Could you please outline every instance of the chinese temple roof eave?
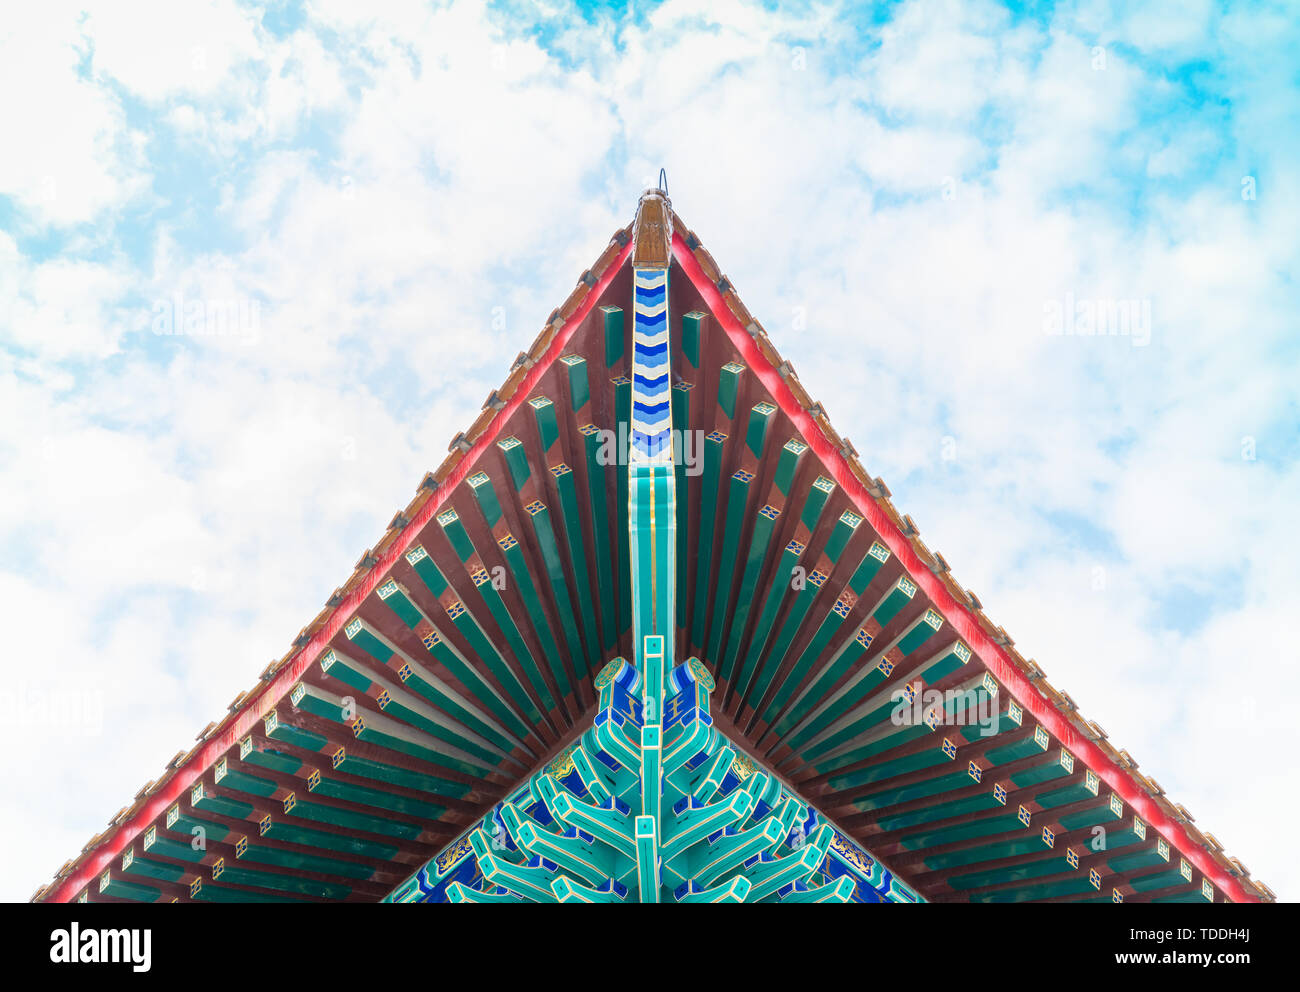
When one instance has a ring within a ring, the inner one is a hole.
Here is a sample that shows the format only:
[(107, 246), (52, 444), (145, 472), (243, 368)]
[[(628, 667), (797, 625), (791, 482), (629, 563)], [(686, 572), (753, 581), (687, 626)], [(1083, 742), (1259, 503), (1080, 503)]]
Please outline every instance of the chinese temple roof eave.
[[(389, 637), (397, 636), (376, 619), (376, 606), (393, 622), (399, 615), (379, 602), (392, 593), (381, 586), (410, 582), (412, 558), (400, 559), (413, 547), (411, 554), (424, 556), (426, 546), (431, 565), (437, 560), (459, 570), (459, 584), (463, 587), (468, 576), (476, 586), (479, 580), (470, 574), (478, 569), (477, 576), (492, 563), (480, 556), (484, 547), (490, 549), (495, 561), (499, 549), (492, 546), (493, 541), (499, 544), (503, 555), (506, 545), (499, 538), (519, 546), (515, 550), (526, 578), (529, 572), (536, 574), (540, 585), (547, 580), (539, 567), (538, 547), (528, 548), (531, 539), (525, 531), (537, 524), (529, 524), (531, 507), (540, 507), (542, 512), (547, 501), (561, 521), (565, 518), (556, 498), (556, 479), (545, 471), (571, 473), (567, 478), (579, 480), (580, 495), (588, 488), (593, 513), (597, 499), (596, 489), (601, 488), (600, 503), (616, 498), (611, 474), (598, 484), (581, 464), (563, 465), (574, 462), (581, 447), (568, 449), (570, 457), (564, 458), (564, 450), (551, 447), (556, 436), (555, 418), (558, 416), (560, 429), (573, 439), (607, 421), (612, 407), (608, 404), (616, 389), (626, 389), (630, 383), (624, 375), (599, 381), (608, 395), (597, 405), (596, 390), (589, 392), (585, 360), (593, 369), (600, 370), (602, 357), (611, 377), (615, 371), (615, 359), (609, 357), (612, 346), (615, 355), (622, 355), (616, 337), (611, 338), (611, 327), (622, 325), (619, 306), (602, 306), (596, 311), (597, 304), (621, 301), (620, 292), (630, 291), (634, 269), (679, 268), (672, 278), (673, 292), (681, 291), (685, 304), (681, 309), (687, 318), (696, 318), (695, 358), (690, 359), (697, 371), (703, 371), (699, 359), (700, 323), (706, 316), (695, 312), (707, 308), (722, 332), (710, 331), (710, 361), (743, 362), (752, 371), (755, 379), (749, 381), (756, 392), (760, 386), (768, 395), (760, 398), (769, 399), (781, 408), (778, 415), (785, 418), (785, 432), (796, 433), (813, 451), (822, 468), (809, 467), (802, 477), (806, 483), (808, 472), (829, 475), (842, 491), (839, 508), (858, 512), (869, 523), (882, 546), (877, 550), (894, 558), (888, 581), (892, 583), (900, 571), (922, 589), (923, 596), (918, 596), (915, 607), (932, 606), (938, 624), (939, 616), (951, 624), (949, 631), (964, 639), (986, 672), (982, 677), (986, 681), (996, 680), (1006, 690), (997, 702), (1005, 710), (1012, 700), (1042, 725), (1033, 732), (1044, 736), (1049, 732), (1082, 762), (1073, 777), (1077, 779), (1085, 765), (1094, 784), (1098, 776), (1112, 790), (1111, 804), (1121, 799), (1132, 808), (1128, 812), (1142, 817), (1191, 864), (1182, 865), (1186, 884), (1175, 873), (1172, 881), (1162, 883), (1161, 896), (1202, 895), (1212, 883), (1233, 901), (1274, 901), (1271, 891), (1251, 878), (1240, 862), (1227, 858), (1212, 835), (1202, 834), (1191, 822), (1190, 815), (1165, 797), (1158, 784), (1138, 772), (1136, 763), (1125, 752), (1118, 751), (1105, 738), (1104, 730), (1083, 718), (1066, 695), (1053, 688), (1033, 661), (1026, 661), (1016, 651), (1008, 634), (987, 618), (977, 598), (956, 584), (945, 560), (923, 543), (911, 517), (900, 515), (890, 500), (889, 490), (880, 479), (870, 478), (859, 461), (853, 446), (832, 428), (820, 404), (813, 403), (795, 373), (767, 338), (765, 331), (747, 310), (724, 274), (693, 234), (673, 212), (664, 190), (647, 190), (639, 204), (634, 224), (617, 232), (591, 269), (584, 272), (565, 302), (549, 315), (541, 333), (526, 352), (521, 352), (500, 389), (491, 392), (470, 429), (456, 436), (449, 447), (449, 455), (435, 471), (426, 474), (411, 502), (396, 515), (375, 547), (367, 550), (346, 582), (332, 594), (326, 607), (299, 633), (290, 651), (280, 660), (271, 663), (248, 693), (242, 693), (229, 706), (226, 715), (210, 724), (198, 735), (197, 742), (188, 752), (182, 751), (168, 763), (168, 770), (157, 780), (149, 783), (134, 796), (134, 802), (114, 816), (108, 829), (88, 843), (78, 857), (64, 865), (53, 883), (38, 889), (32, 900), (69, 900), (80, 894), (84, 898), (101, 871), (107, 878), (115, 858), (125, 852), (127, 857), (136, 856), (138, 861), (147, 861), (134, 842), (151, 824), (161, 827), (164, 811), (168, 811), (167, 827), (172, 823), (171, 811), (189, 806), (192, 812), (201, 806), (186, 795), (195, 783), (202, 785), (206, 777), (211, 798), (220, 799), (223, 791), (241, 791), (229, 778), (221, 785), (227, 756), (233, 770), (243, 762), (243, 752), (238, 749), (255, 738), (259, 749), (271, 730), (263, 732), (258, 722), (268, 715), (276, 717), (276, 707), (294, 700), (296, 710), (299, 690), (328, 695), (331, 685), (338, 687), (336, 679), (351, 663), (370, 673), (371, 687), (388, 684), (396, 696), (402, 695), (402, 687), (382, 682), (385, 675), (391, 680), (397, 673), (395, 668), (386, 668), (384, 660), (368, 657), (362, 663), (359, 655), (354, 662), (356, 644), (350, 646), (353, 624)], [(584, 707), (590, 703), (591, 691), (580, 678), (570, 699), (569, 710), (560, 733), (552, 725), (552, 733), (531, 739), (526, 732), (520, 732), (525, 743), (521, 750), (506, 754), (506, 763), (498, 766), (483, 780), (484, 786), (465, 799), (476, 797), (476, 804), (485, 794), (496, 795), (507, 772), (512, 775), (526, 765), (543, 767), (581, 731)], [(488, 483), (484, 488), (494, 506), (496, 501), (489, 476), (495, 471), (499, 486), (509, 467), (509, 459), (502, 452), (485, 459), (483, 455), (494, 447), (515, 446), (513, 457), (530, 459), (530, 464), (543, 469), (539, 476), (544, 477), (549, 490), (542, 488), (541, 480), (535, 475), (532, 481), (513, 483), (514, 506), (507, 507), (508, 517), (514, 517), (512, 530), (521, 540), (501, 531), (512, 521), (501, 517), (501, 506), (496, 506), (495, 517), (501, 524), (495, 531), (492, 517), (488, 517), (484, 529), (480, 509), (473, 510), (474, 522), (465, 517), (465, 497), (475, 486)], [(746, 736), (750, 728), (764, 724), (758, 719), (758, 708), (765, 698), (761, 690), (753, 699), (754, 715), (742, 719), (742, 702), (729, 709), (733, 688), (729, 684), (717, 701), (717, 724), (731, 736), (737, 749), (749, 753), (750, 764), (761, 766), (767, 762), (759, 745), (775, 733), (770, 725), (761, 738)], [(449, 804), (454, 807), (451, 818), (421, 823), (427, 831), (411, 844), (400, 845), (405, 851), (427, 850), (437, 837), (460, 833), (464, 820), (456, 817), (479, 807), (467, 801)], [(463, 524), (474, 533), (470, 557), (449, 557), (454, 545), (447, 543), (441, 516), (456, 517), (456, 513), (444, 514), (445, 508), (455, 510), (459, 504)], [(729, 409), (725, 420), (714, 424), (733, 434), (733, 446), (727, 449), (739, 453), (731, 461), (759, 472), (755, 459), (763, 460), (758, 449), (749, 454), (744, 450), (744, 437)], [(875, 646), (871, 661), (883, 656), (902, 638), (901, 627), (919, 620), (915, 613), (896, 614), (899, 618), (888, 630), (877, 626), (882, 646)], [(352, 755), (352, 733), (341, 733), (346, 740), (337, 739), (339, 727), (322, 734), (329, 747), (318, 751), (315, 744), (307, 757), (318, 763), (324, 757), (323, 769), (327, 780), (330, 778), (329, 750), (345, 742)], [(505, 608), (513, 621), (517, 615), (523, 626), (540, 624), (555, 627), (560, 616), (544, 603), (531, 619), (508, 603)], [(866, 821), (870, 839), (893, 845), (898, 836), (887, 837), (891, 828), (876, 834), (875, 815), (856, 812), (843, 805), (845, 821)], [(536, 438), (543, 435), (539, 422), (541, 408), (520, 412), (525, 401), (543, 404), (550, 412), (552, 440), (538, 449)], [(579, 532), (585, 527), (595, 536), (594, 521), (584, 500), (577, 515), (569, 513)], [(894, 677), (904, 682), (913, 678), (908, 669), (920, 670), (913, 663), (930, 664), (920, 653), (908, 657), (908, 665), (900, 665)], [(195, 895), (184, 891), (184, 885), (156, 882), (164, 900), (179, 895), (183, 899)], [(605, 637), (609, 600), (598, 602), (602, 637), (597, 649), (611, 650)], [(313, 785), (300, 786), (303, 781), (301, 770), (297, 780), (288, 774), (279, 776), (283, 788), (303, 787), (305, 800)], [(806, 772), (790, 780), (795, 793), (801, 786), (819, 786), (818, 778)], [(256, 816), (251, 820), (236, 817), (239, 829), (247, 832), (249, 823), (254, 827), (252, 835), (243, 839), (258, 844)], [(970, 681), (972, 668), (952, 675), (950, 679), (933, 683), (941, 688), (957, 681)], [(439, 604), (439, 592), (422, 600), (427, 607), (440, 608), (450, 617), (446, 601)], [(896, 852), (899, 866), (915, 867), (919, 855)], [(373, 898), (373, 886), (354, 886), (350, 898)], [(1193, 863), (1205, 880), (1201, 893), (1196, 893), (1190, 872)], [(404, 862), (399, 859), (374, 870), (386, 878)], [(971, 744), (969, 751), (963, 751), (962, 763), (968, 756), (981, 758), (985, 745)], [(240, 882), (229, 877), (241, 872), (228, 872), (226, 881), (212, 887), (214, 890), (229, 884), (236, 892), (242, 888)], [(849, 791), (836, 792), (833, 788), (817, 794), (835, 800), (849, 798)], [(781, 672), (789, 671), (779, 656), (768, 675), (775, 680)], [(926, 893), (948, 902), (951, 892), (933, 886)], [(595, 556), (587, 552), (593, 586), (599, 577)], [(945, 871), (924, 871), (923, 864), (917, 868), (944, 886)], [(1017, 733), (1021, 740), (1030, 732), (1027, 720), (1022, 734), (1015, 728), (999, 741), (1004, 744)], [(521, 646), (525, 654), (539, 646), (526, 629), (523, 638), (530, 643)], [(586, 397), (581, 403), (572, 385), (571, 375), (580, 375), (582, 397)], [(401, 629), (401, 635), (418, 639), (424, 635), (409, 621), (410, 630)], [(892, 785), (911, 785), (913, 778), (906, 774), (890, 779)], [(1105, 796), (1097, 797), (1096, 790), (1085, 806), (1105, 805)], [(576, 562), (583, 560), (581, 551), (565, 549), (564, 555)], [(252, 896), (256, 896), (257, 881), (241, 883)], [(782, 763), (799, 756), (792, 752), (772, 767), (774, 776)], [(932, 770), (919, 771), (914, 775), (915, 781), (933, 776)], [(679, 627), (678, 634), (687, 634), (688, 642), (700, 645), (700, 654), (705, 655), (703, 641), (689, 641), (689, 634)], [(1025, 802), (1030, 802), (1036, 794), (1033, 788), (1024, 788)], [(1116, 884), (1125, 884), (1122, 869), (1114, 869)], [(512, 417), (528, 421), (528, 429), (521, 431)], [(995, 894), (1003, 880), (996, 880), (985, 889)], [(721, 509), (711, 505), (708, 512), (721, 521)], [(567, 363), (576, 362), (581, 372), (564, 371)], [(318, 795), (315, 800), (330, 805), (330, 793)], [(437, 532), (438, 550), (429, 542), (429, 533)], [(777, 560), (771, 559), (771, 565), (764, 569), (765, 577), (771, 575)], [(903, 744), (896, 753), (911, 753), (912, 745)], [(217, 882), (218, 875), (210, 863), (210, 882)], [(280, 723), (286, 725), (287, 706), (280, 711)], [(721, 534), (714, 532), (712, 548), (717, 549)], [(622, 642), (621, 627), (615, 627), (615, 641)], [(313, 716), (298, 721), (311, 728)], [(143, 852), (149, 856), (148, 835), (144, 839)], [(245, 777), (258, 769), (242, 766)], [(577, 580), (576, 571), (566, 580), (572, 586)], [(449, 597), (457, 593), (455, 580), (448, 591)], [(1091, 866), (1091, 855), (1082, 858), (1085, 868)], [(703, 581), (708, 584), (707, 558), (704, 566)], [(379, 701), (379, 711), (394, 700)], [(836, 814), (829, 806), (825, 812), (834, 820)], [(111, 900), (115, 896), (112, 887), (104, 895)], [(799, 636), (804, 637), (803, 619), (800, 619)], [(561, 464), (552, 465), (555, 455), (561, 456)], [(831, 480), (819, 478), (817, 482), (830, 486)], [(690, 390), (691, 383), (679, 383), (680, 388)], [(760, 403), (771, 414), (772, 403)], [(362, 701), (368, 705), (375, 701), (362, 695)], [(1017, 767), (1015, 763), (1004, 764), (1002, 770)], [(384, 716), (376, 714), (377, 724), (383, 724)], [(1130, 891), (1140, 897), (1147, 889)], [(263, 771), (268, 778), (276, 778), (276, 773)], [(557, 697), (563, 697), (563, 687), (557, 687)], [(888, 846), (876, 852), (887, 856)], [(767, 472), (771, 472), (774, 462), (769, 459)], [(820, 549), (819, 545), (810, 548), (811, 555)], [(541, 683), (523, 691), (532, 693)], [(813, 762), (805, 762), (803, 768), (813, 768)], [(879, 691), (884, 694), (891, 686), (882, 686)], [(558, 402), (566, 394), (571, 402)], [(846, 610), (854, 604), (850, 594)], [(1004, 859), (1011, 864), (1019, 855)], [(246, 861), (244, 874), (252, 873)], [(740, 624), (740, 636), (744, 636), (744, 624)], [(260, 815), (261, 802), (254, 800)], [(102, 880), (96, 899), (104, 889)], [(443, 630), (456, 634), (443, 623)], [(239, 763), (230, 752), (239, 753)], [(964, 796), (961, 787), (952, 790)], [(617, 358), (620, 369), (625, 359)], [(1052, 896), (1048, 901), (1069, 896)], [(551, 409), (551, 395), (557, 401)], [(772, 756), (776, 744), (767, 750)], [(782, 518), (794, 520), (793, 513)], [(469, 610), (471, 623), (475, 608)], [(546, 514), (536, 519), (546, 522)], [(468, 591), (479, 596), (473, 586)], [(364, 746), (358, 741), (358, 754)], [(1214, 900), (1212, 891), (1205, 898)], [(683, 488), (683, 507), (687, 505)], [(336, 824), (327, 829), (340, 830)], [(682, 585), (681, 594), (685, 596), (686, 588)], [(590, 649), (592, 642), (583, 637)], [(708, 603), (705, 603), (705, 615), (708, 615)], [(934, 739), (926, 746), (934, 748)], [(215, 769), (215, 777), (206, 773)], [(727, 433), (718, 434), (725, 441)], [(346, 769), (339, 773), (346, 779)], [(582, 407), (582, 418), (579, 419), (579, 408)], [(818, 797), (807, 797), (817, 803)], [(559, 710), (564, 711), (563, 698)], [(340, 800), (344, 805), (352, 800)]]
[(673, 257), (709, 306), (711, 313), (746, 362), (865, 517), (944, 616), (1018, 702), (1089, 767), (1208, 878), (1235, 901), (1271, 901), (1269, 890), (1260, 888), (1211, 845), (1199, 841), (1200, 833), (1146, 778), (1123, 766), (1118, 752), (1047, 682), (1035, 665), (1011, 650), (1011, 638), (991, 621), (952, 578), (946, 561), (923, 544), (913, 521), (895, 509), (881, 480), (872, 478), (859, 461), (852, 445), (834, 430), (820, 405), (811, 400), (788, 362), (784, 361), (760, 324), (751, 315), (708, 251), (674, 213)]
[(204, 731), (195, 747), (172, 758), (165, 773), (142, 789), (135, 802), (115, 816), (107, 829), (89, 841), (79, 856), (62, 865), (53, 881), (35, 891), (30, 901), (69, 901), (111, 865), (119, 855), (199, 779), (224, 753), (239, 743), (288, 692), (302, 678), (363, 601), (382, 583), (390, 568), (425, 523), (430, 521), (459, 481), (467, 477), (480, 454), (491, 444), (512, 413), (525, 402), (533, 385), (559, 357), (572, 334), (632, 253), (631, 226), (617, 230), (592, 267), (583, 274), (570, 296), (551, 315), (527, 352), (520, 355), (501, 388), (493, 394), (503, 401), (495, 408), (486, 406), (464, 437), (467, 447), (453, 445), (440, 467), (426, 476), (412, 501), (396, 516), (375, 548), (367, 551), (352, 574), (317, 617), (301, 631), (287, 655), (266, 667), (257, 684), (236, 700), (239, 706)]

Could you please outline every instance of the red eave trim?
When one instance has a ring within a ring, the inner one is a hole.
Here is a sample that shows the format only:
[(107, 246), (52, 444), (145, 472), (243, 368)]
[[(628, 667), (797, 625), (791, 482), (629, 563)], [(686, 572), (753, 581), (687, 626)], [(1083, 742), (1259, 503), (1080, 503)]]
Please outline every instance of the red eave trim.
[(673, 257), (709, 306), (714, 319), (720, 324), (750, 369), (758, 377), (871, 525), (954, 629), (980, 657), (986, 668), (1011, 695), (1066, 747), (1098, 775), (1127, 804), (1221, 890), (1236, 902), (1259, 902), (1259, 898), (1246, 892), (1239, 881), (1214, 862), (1205, 850), (1192, 842), (1180, 824), (1170, 819), (1137, 782), (1090, 741), (1081, 736), (1065, 716), (1041, 696), (1007, 654), (989, 638), (967, 607), (955, 600), (941, 580), (922, 562), (907, 538), (870, 495), (839, 450), (834, 447), (721, 297), (682, 238), (673, 234)]
[(354, 591), (334, 611), (326, 624), (290, 662), (243, 707), (237, 718), (218, 736), (211, 739), (126, 821), (118, 827), (112, 838), (91, 852), (84, 863), (54, 885), (41, 901), (66, 903), (101, 874), (155, 819), (180, 798), (225, 751), (236, 744), (264, 718), (302, 677), (361, 604), (381, 582), (399, 555), (403, 554), (423, 527), (431, 520), (461, 481), (469, 475), (482, 452), (495, 441), (510, 417), (529, 396), (545, 372), (559, 356), (630, 255), (633, 246), (630, 238), (552, 340), (542, 358), (530, 369), (514, 393), (461, 460)]

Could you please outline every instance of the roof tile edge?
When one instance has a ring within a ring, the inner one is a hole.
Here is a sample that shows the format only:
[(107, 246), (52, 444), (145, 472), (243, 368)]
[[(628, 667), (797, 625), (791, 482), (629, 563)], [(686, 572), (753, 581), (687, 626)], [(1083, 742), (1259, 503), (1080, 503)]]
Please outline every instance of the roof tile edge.
[[(171, 791), (183, 791), (197, 775), (193, 775), (177, 790), (175, 780), (195, 770), (189, 767), (199, 753), (208, 751), (201, 742), (188, 752), (178, 752), (158, 779), (150, 781), (137, 795), (136, 800), (113, 818), (108, 829), (92, 837), (77, 856), (61, 865), (49, 883), (39, 886), (28, 901), (69, 901), (148, 826), (143, 822), (128, 838), (124, 836), (151, 797), (163, 792), (168, 797), (162, 808), (171, 801)], [(499, 408), (484, 410), (466, 435), (474, 449), (496, 420), (519, 403), (513, 401), (525, 380), (533, 381), (541, 375), (530, 375), (558, 337), (581, 321), (583, 303), (590, 297), (595, 300), (632, 250), (632, 224), (616, 230), (593, 266), (587, 271), (594, 279), (581, 279), (556, 314), (569, 310), (563, 321), (548, 320), (527, 353), (538, 356), (531, 362), (514, 365), (496, 395), (505, 402)], [(257, 711), (259, 720), (264, 710), (257, 705), (278, 687), (273, 705), (288, 692), (296, 678), (280, 679), (287, 666), (294, 658), (309, 654), (313, 659), (341, 624), (341, 617), (355, 610), (354, 595), (366, 583), (366, 575), (378, 575), (388, 569), (357, 568), (330, 599), (338, 599), (337, 606), (327, 606), (303, 629), (308, 638), (268, 665), (237, 708), (228, 712), (207, 735), (205, 741), (216, 741), (233, 724), (238, 725), (247, 713)], [(454, 451), (431, 474), (440, 488), (431, 490), (422, 482), (410, 503), (400, 513), (409, 523), (399, 528), (390, 523), (374, 549), (385, 565), (403, 549), (396, 545), (410, 542), (419, 528), (410, 526), (432, 500), (438, 506), (447, 495), (440, 489), (470, 452)], [(74, 879), (89, 861), (96, 862), (79, 885)], [(196, 771), (199, 776), (217, 759), (215, 754)], [(108, 841), (114, 842), (106, 857), (100, 852)], [(229, 743), (214, 749), (219, 753), (229, 749)], [(408, 535), (405, 543), (399, 537), (404, 533)]]

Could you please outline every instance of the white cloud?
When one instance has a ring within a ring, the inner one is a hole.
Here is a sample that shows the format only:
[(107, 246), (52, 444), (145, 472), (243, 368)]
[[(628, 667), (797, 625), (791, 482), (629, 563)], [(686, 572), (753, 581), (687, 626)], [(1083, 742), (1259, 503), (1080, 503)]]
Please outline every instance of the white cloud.
[(48, 359), (101, 358), (113, 353), (125, 328), (123, 317), (115, 308), (126, 283), (121, 268), (87, 261), (56, 259), (31, 265), (19, 253), (13, 241), (0, 232), (0, 264), (9, 269), (0, 279), (0, 313), (4, 313), (6, 327), (0, 328), (11, 344), (22, 350)]
[(93, 66), (145, 100), (159, 101), (179, 93), (209, 96), (229, 84), (229, 77), (241, 64), (259, 54), (252, 16), (231, 0), (200, 0), (182, 5), (160, 0), (135, 0), (131, 4), (95, 5), (84, 21), (84, 30), (93, 48)]
[(0, 156), (0, 194), (13, 197), (37, 224), (71, 225), (92, 219), (106, 209), (118, 205), (138, 190), (141, 177), (130, 144), (124, 115), (117, 96), (92, 82), (80, 69), (88, 54), (86, 40), (80, 35), (75, 7), (64, 2), (29, 6), (6, 14), (6, 30), (0, 33), (0, 87), (7, 96), (0, 104), (0, 134), (4, 135), (5, 153)]

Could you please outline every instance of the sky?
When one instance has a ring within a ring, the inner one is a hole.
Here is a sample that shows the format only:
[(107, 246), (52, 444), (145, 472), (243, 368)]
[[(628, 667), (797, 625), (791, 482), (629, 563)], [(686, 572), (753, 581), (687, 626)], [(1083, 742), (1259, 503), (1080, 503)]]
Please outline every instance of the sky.
[(50, 0), (8, 12), (0, 29), (0, 618), (7, 636), (0, 658), (0, 900), (25, 900), (286, 650), (447, 450), (664, 167), (673, 202), (842, 434), (1023, 653), (1282, 900), (1300, 898), (1293, 839), (1300, 812), (1290, 723), (1300, 686), (1300, 433), (1297, 256), (1300, 252), (1300, 23), (1286, 5), (1180, 2), (761, 4), (732, 1), (617, 4), (170, 0), (85, 4)]

